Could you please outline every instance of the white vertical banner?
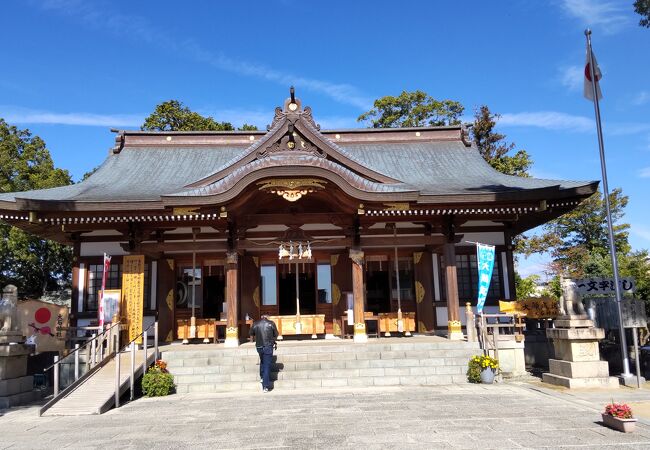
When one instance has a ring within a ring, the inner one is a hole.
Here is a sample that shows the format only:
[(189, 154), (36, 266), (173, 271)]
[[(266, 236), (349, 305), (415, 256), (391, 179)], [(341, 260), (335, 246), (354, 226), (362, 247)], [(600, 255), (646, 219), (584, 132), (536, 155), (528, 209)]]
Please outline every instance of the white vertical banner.
[(104, 294), (106, 285), (106, 281), (107, 275), (110, 270), (111, 257), (104, 252), (103, 265), (103, 269), (102, 280), (98, 311), (99, 313), (99, 326), (103, 328), (104, 322)]
[(84, 263), (79, 263), (78, 276), (77, 284), (78, 288), (77, 294), (78, 296), (77, 303), (78, 301), (77, 310), (80, 313), (84, 311), (84, 295), (85, 291), (86, 269)]

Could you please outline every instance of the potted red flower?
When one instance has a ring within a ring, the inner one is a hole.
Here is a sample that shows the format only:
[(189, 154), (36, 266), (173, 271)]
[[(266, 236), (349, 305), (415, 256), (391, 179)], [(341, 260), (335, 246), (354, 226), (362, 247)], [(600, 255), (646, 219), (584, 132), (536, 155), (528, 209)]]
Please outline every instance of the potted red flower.
[(605, 410), (602, 414), (603, 423), (609, 427), (618, 431), (624, 432), (626, 433), (634, 431), (637, 419), (633, 417), (632, 411), (628, 404), (613, 403), (613, 402), (605, 406)]

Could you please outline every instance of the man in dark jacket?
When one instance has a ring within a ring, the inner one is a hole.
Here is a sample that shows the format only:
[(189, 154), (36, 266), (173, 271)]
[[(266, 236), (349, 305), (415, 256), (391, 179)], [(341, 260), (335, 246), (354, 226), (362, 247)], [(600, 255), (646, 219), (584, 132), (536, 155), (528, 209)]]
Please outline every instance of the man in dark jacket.
[(260, 359), (260, 376), (264, 393), (270, 391), (270, 372), (274, 347), (279, 333), (277, 328), (274, 322), (269, 320), (266, 315), (262, 315), (260, 320), (254, 323), (250, 330), (250, 336), (255, 338), (255, 343)]

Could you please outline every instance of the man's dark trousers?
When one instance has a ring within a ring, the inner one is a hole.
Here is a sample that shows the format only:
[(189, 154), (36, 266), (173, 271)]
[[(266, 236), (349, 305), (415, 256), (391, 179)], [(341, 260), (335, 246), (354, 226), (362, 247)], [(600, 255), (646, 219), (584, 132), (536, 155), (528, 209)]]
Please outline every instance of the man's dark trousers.
[(263, 347), (256, 347), (260, 358), (260, 376), (262, 380), (262, 385), (263, 389), (271, 389), (270, 374), (273, 352), (273, 345), (268, 345)]

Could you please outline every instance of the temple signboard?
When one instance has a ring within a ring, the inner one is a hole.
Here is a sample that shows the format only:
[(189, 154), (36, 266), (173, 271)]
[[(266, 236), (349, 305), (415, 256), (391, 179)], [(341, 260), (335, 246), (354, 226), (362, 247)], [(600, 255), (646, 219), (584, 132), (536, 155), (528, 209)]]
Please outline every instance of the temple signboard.
[[(128, 333), (129, 341), (142, 333), (143, 319), (144, 285), (144, 267), (145, 259), (143, 255), (132, 255), (123, 257), (122, 301), (124, 306), (125, 316), (128, 326)], [(137, 344), (142, 343), (142, 338), (140, 336), (136, 341)]]

